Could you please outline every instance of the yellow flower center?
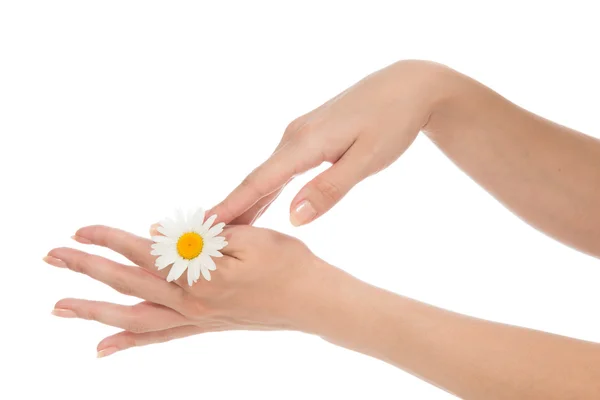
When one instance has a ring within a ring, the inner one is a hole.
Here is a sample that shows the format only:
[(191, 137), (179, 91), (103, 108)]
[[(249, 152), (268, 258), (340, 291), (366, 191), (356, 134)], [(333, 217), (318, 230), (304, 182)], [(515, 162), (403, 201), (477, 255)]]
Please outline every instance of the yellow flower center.
[(203, 238), (198, 234), (194, 232), (187, 232), (182, 235), (179, 239), (177, 243), (177, 250), (180, 256), (185, 259), (190, 260), (195, 258), (200, 255), (203, 248)]

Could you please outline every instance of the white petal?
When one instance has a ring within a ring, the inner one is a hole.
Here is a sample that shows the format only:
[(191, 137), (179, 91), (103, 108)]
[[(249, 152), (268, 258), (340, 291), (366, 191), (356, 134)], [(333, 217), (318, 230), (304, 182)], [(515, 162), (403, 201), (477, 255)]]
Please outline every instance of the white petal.
[(222, 232), (225, 225), (225, 223), (220, 222), (222, 223), (217, 224), (211, 228), (210, 228), (206, 234), (207, 237), (214, 237)]
[(179, 228), (185, 229), (186, 222), (183, 210), (179, 209), (177, 209), (175, 215), (175, 222)]
[(194, 282), (197, 282), (199, 280), (201, 273), (201, 264), (198, 264), (194, 270)]
[(189, 286), (192, 286), (194, 282), (194, 271), (192, 267), (191, 269), (191, 265), (189, 265), (187, 271), (187, 281)]
[(208, 281), (212, 280), (211, 279), (210, 273), (207, 268), (202, 267), (201, 270), (202, 276)]
[(204, 250), (208, 256), (215, 257), (223, 257), (223, 254), (219, 251), (215, 249), (211, 248), (209, 248)]
[(174, 227), (174, 231), (175, 235), (172, 237), (176, 238), (179, 238), (182, 234), (186, 232), (186, 227), (184, 222), (180, 222), (182, 223), (175, 223)]
[(205, 221), (203, 227), (205, 228), (203, 229), (209, 230), (214, 222), (216, 220), (217, 216), (215, 213), (214, 215), (212, 215)]
[(183, 273), (186, 269), (189, 263), (189, 261), (184, 259), (178, 259), (172, 266), (167, 278), (167, 281), (170, 282), (179, 278)]
[(200, 270), (201, 266), (199, 257), (191, 261), (189, 265), (188, 266), (188, 283), (191, 287), (190, 278), (192, 282), (192, 283), (197, 281), (200, 275)]
[(216, 251), (220, 250), (223, 246), (221, 243), (217, 243), (217, 244), (208, 242), (210, 243), (206, 243), (203, 248), (203, 253), (205, 252), (209, 252)]
[(168, 255), (174, 253), (176, 253), (176, 250), (170, 249), (154, 249), (149, 253), (153, 256), (159, 256)]
[(160, 222), (160, 227), (159, 225), (158, 231), (164, 235), (170, 237), (176, 237), (180, 236), (181, 232), (181, 229), (179, 229), (177, 224), (172, 220), (168, 218), (166, 218)]
[(155, 262), (155, 266), (160, 270), (164, 269), (165, 268), (169, 265), (174, 263), (177, 259), (178, 258), (176, 253), (171, 253), (173, 254), (166, 254), (161, 256), (157, 258)]
[(217, 243), (214, 243), (206, 244), (205, 247), (208, 248), (216, 250), (220, 250), (224, 248), (227, 244), (227, 242), (221, 242)]
[(228, 243), (229, 242), (223, 241), (215, 242), (211, 240), (209, 241), (207, 241), (203, 248), (215, 250), (220, 250), (224, 248)]
[(162, 236), (158, 235), (159, 236), (152, 236), (152, 240), (156, 243), (177, 243), (175, 242), (179, 239), (178, 238)]
[(191, 231), (193, 228), (193, 224), (192, 224), (194, 213), (193, 211), (189, 210), (188, 211), (186, 217), (186, 229), (187, 231)]
[(176, 251), (176, 244), (174, 243), (155, 243), (151, 245), (151, 248), (158, 252), (159, 254), (157, 255), (163, 254), (167, 252), (174, 251)]
[(214, 261), (208, 256), (209, 255), (203, 254), (199, 257), (203, 268), (205, 268), (212, 271), (216, 270), (216, 265)]
[(162, 225), (157, 228), (157, 231), (163, 235), (164, 236), (168, 237), (174, 235), (169, 234), (169, 230), (164, 227)]
[(196, 226), (193, 230), (193, 232), (195, 232), (202, 236), (204, 238), (207, 231), (202, 224), (198, 226)]
[(192, 230), (199, 229), (203, 224), (205, 216), (205, 212), (203, 208), (199, 208), (195, 213), (192, 218)]

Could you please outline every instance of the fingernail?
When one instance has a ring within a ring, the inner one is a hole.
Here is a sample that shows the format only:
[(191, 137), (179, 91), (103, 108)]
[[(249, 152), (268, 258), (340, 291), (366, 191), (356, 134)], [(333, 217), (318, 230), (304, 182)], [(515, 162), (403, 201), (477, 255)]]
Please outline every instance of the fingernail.
[(97, 352), (97, 358), (102, 358), (110, 355), (118, 351), (118, 348), (116, 347), (108, 347), (108, 348), (101, 350)]
[(156, 224), (151, 225), (150, 230), (151, 236), (155, 236), (160, 234), (160, 232), (158, 232), (158, 229), (161, 225), (158, 223), (154, 223)]
[(89, 240), (85, 238), (75, 235), (74, 234), (71, 238), (76, 241), (83, 244), (91, 244), (93, 243)]
[(45, 256), (44, 258), (43, 256), (43, 261), (53, 266), (61, 268), (66, 268), (67, 266), (65, 262), (57, 258), (50, 256)]
[(56, 316), (64, 318), (75, 318), (77, 317), (76, 313), (71, 310), (66, 309), (54, 308), (51, 313)]
[(304, 200), (296, 206), (296, 208), (291, 212), (290, 219), (291, 223), (295, 226), (299, 226), (307, 223), (311, 221), (318, 214), (312, 205), (309, 200)]

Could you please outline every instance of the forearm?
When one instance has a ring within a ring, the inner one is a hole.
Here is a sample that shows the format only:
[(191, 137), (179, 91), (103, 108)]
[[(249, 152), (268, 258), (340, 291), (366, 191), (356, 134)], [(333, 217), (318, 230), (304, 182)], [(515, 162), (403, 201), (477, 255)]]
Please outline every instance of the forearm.
[(327, 299), (315, 298), (312, 321), (305, 329), (333, 343), (386, 361), (458, 396), (467, 399), (563, 399), (572, 398), (583, 399), (600, 398), (600, 345), (532, 330), (494, 323), (454, 313), (418, 302), (368, 285), (340, 271), (334, 273), (327, 287)]
[(533, 226), (564, 243), (600, 258), (600, 140), (593, 138), (546, 120), (516, 106), (488, 88), (463, 75), (447, 69), (442, 74), (440, 89), (448, 94), (435, 108), (424, 131), (448, 157), (477, 182), (513, 212)]

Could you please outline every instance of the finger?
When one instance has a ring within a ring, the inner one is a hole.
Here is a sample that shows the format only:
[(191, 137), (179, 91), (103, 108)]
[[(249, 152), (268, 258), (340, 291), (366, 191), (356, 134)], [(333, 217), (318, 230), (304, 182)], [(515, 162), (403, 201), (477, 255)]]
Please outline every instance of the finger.
[[(272, 193), (262, 198), (242, 214), (233, 219), (229, 224), (234, 225), (252, 225), (266, 210), (270, 205), (279, 195), (282, 192), (286, 185), (290, 183), (293, 178), (292, 177), (283, 185)], [(290, 123), (286, 129), (280, 142), (274, 151), (274, 154), (285, 145), (289, 140), (292, 134), (294, 134), (305, 125), (314, 111), (304, 115)]]
[[(208, 255), (201, 255), (199, 258), (182, 263), (175, 261), (170, 268), (165, 264), (158, 266), (162, 269), (158, 273), (165, 276), (166, 281), (173, 281), (178, 285), (185, 289), (190, 287), (194, 284), (200, 284), (200, 274), (208, 281), (211, 280), (211, 272), (216, 270), (218, 265), (223, 266), (227, 262), (229, 257), (221, 257), (225, 254), (222, 247), (216, 254)], [(154, 226), (160, 227), (160, 224), (156, 224), (151, 227), (150, 233), (154, 233), (155, 228), (157, 234), (152, 236), (164, 236)], [(230, 246), (229, 242), (225, 247)], [(219, 235), (224, 237), (223, 233)], [(176, 268), (175, 272), (172, 268)], [(158, 263), (161, 263), (159, 258)]]
[(221, 251), (222, 257), (210, 257), (204, 258), (196, 265), (190, 264), (187, 268), (174, 282), (188, 292), (197, 293), (210, 297), (208, 294), (215, 290), (215, 288), (220, 288), (223, 284), (222, 278), (223, 271), (232, 268), (237, 259), (232, 255), (223, 253), (223, 248)]
[[(261, 204), (260, 206), (254, 205), (251, 210), (257, 210), (253, 214), (250, 210), (246, 211), (245, 216), (236, 216), (231, 213), (229, 215), (225, 214), (216, 221), (219, 222), (224, 222), (232, 224), (248, 224), (248, 221), (254, 221), (259, 213), (262, 209), (261, 215), (265, 209), (265, 204), (269, 205), (278, 194), (273, 194), (266, 196), (269, 200), (258, 200)], [(289, 142), (292, 135), (305, 126), (306, 123), (316, 110), (314, 110), (298, 118), (288, 125), (280, 141), (274, 151), (273, 154), (277, 152)], [(159, 234), (158, 229), (160, 225), (159, 222), (151, 225), (149, 230), (150, 236), (155, 236)], [(221, 213), (222, 207), (217, 206), (207, 212), (211, 215)]]
[[(76, 233), (76, 237), (82, 238), (88, 243), (106, 247), (123, 255), (127, 258), (141, 267), (164, 280), (168, 280), (169, 273), (173, 267), (175, 260), (168, 264), (162, 264), (159, 269), (157, 265), (157, 257), (151, 254), (153, 241), (132, 234), (118, 229), (99, 225), (82, 228)], [(178, 266), (179, 271), (185, 266), (180, 262)], [(163, 262), (158, 259), (158, 263)]]
[(50, 251), (48, 255), (53, 260), (58, 260), (68, 268), (76, 272), (82, 273), (111, 287), (123, 294), (140, 298), (178, 310), (181, 306), (184, 297), (182, 289), (176, 285), (172, 285), (140, 268), (125, 266), (105, 258), (69, 248), (58, 248)]
[(157, 270), (155, 266), (156, 257), (150, 254), (152, 250), (151, 245), (154, 243), (149, 239), (143, 238), (119, 229), (100, 225), (94, 225), (85, 227), (78, 230), (73, 239), (88, 244), (92, 244), (108, 248), (116, 252), (121, 254), (134, 263), (139, 266), (162, 278), (166, 278), (166, 272)]
[(162, 330), (186, 325), (190, 322), (182, 315), (172, 309), (156, 304), (148, 302), (143, 302), (133, 306), (127, 306), (104, 302), (79, 299), (63, 299), (56, 303), (53, 314), (59, 316), (73, 318), (78, 318), (97, 321), (103, 324), (120, 328), (132, 332), (146, 332)]
[(209, 212), (218, 215), (218, 221), (229, 223), (236, 217), (242, 214), (264, 197), (274, 193), (295, 175), (302, 173), (321, 164), (324, 160), (321, 151), (310, 147), (306, 141), (291, 140), (286, 143), (265, 162), (248, 175), (238, 187), (220, 203)]
[(253, 225), (256, 221), (277, 198), (281, 193), (285, 187), (291, 180), (283, 186), (273, 193), (263, 198), (241, 215), (233, 220), (230, 224), (233, 225)]
[(98, 357), (104, 357), (132, 347), (136, 347), (165, 342), (176, 339), (187, 337), (198, 334), (211, 331), (210, 328), (200, 327), (190, 325), (180, 327), (172, 328), (160, 331), (140, 333), (135, 333), (126, 331), (115, 334), (104, 339), (97, 345)]
[(230, 257), (237, 258), (250, 246), (249, 241), (252, 237), (256, 229), (261, 229), (245, 225), (227, 225), (221, 234), (229, 244), (219, 251), (226, 256), (222, 258)]
[(280, 191), (278, 191), (276, 195), (263, 207), (260, 210), (256, 215), (250, 224), (250, 225), (254, 225), (254, 224), (269, 208), (273, 203), (279, 196), (285, 187), (285, 184), (284, 187), (282, 187)]
[[(201, 276), (207, 281), (211, 281), (211, 275), (210, 271), (216, 271), (218, 262), (222, 267), (230, 257), (223, 257), (222, 248), (228, 245), (224, 237), (220, 235), (224, 227), (223, 222), (210, 227), (217, 215), (213, 215), (204, 222), (204, 228), (208, 229), (205, 237), (204, 233), (200, 236), (209, 241), (203, 241), (200, 249), (200, 253), (193, 258), (189, 259), (181, 254), (176, 239), (172, 237), (168, 239), (170, 243), (160, 242), (165, 238), (163, 234), (168, 234), (161, 223), (157, 230), (160, 233), (151, 239), (157, 243), (152, 246), (153, 250), (152, 254), (161, 256), (155, 262), (158, 269), (166, 272), (166, 268), (170, 266), (166, 279), (169, 282), (174, 282), (183, 288), (187, 289), (195, 284), (200, 284)], [(202, 219), (205, 212), (202, 212)]]
[(159, 232), (158, 229), (161, 225), (160, 223), (154, 223), (156, 224), (152, 224), (149, 230), (150, 237), (162, 235), (163, 234)]
[(293, 225), (298, 226), (307, 224), (325, 213), (341, 200), (348, 192), (354, 186), (368, 175), (368, 169), (372, 159), (371, 150), (365, 145), (355, 142), (338, 161), (303, 187), (295, 197), (291, 204), (290, 211), (290, 219)]

